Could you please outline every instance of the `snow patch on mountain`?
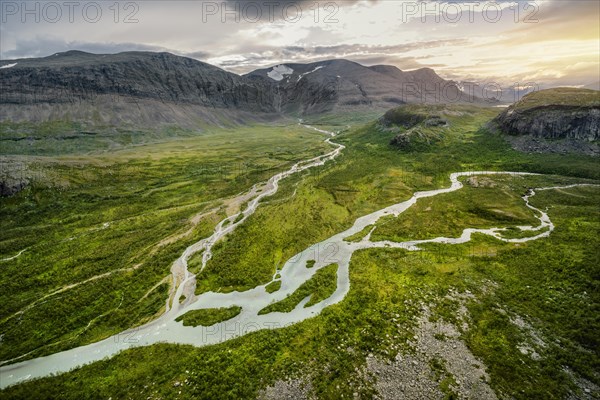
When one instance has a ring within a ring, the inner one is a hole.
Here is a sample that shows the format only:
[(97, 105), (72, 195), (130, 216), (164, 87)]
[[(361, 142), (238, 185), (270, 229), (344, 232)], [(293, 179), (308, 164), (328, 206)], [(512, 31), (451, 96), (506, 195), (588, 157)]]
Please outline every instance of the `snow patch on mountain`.
[(272, 70), (267, 73), (268, 77), (276, 81), (280, 81), (284, 79), (285, 75), (289, 75), (293, 74), (294, 70), (290, 68), (285, 65), (278, 65), (274, 67), (273, 66)]
[(297, 82), (298, 82), (305, 76), (315, 72), (319, 70), (320, 69), (324, 68), (324, 66), (317, 66), (316, 68), (311, 71), (301, 74), (298, 78)]

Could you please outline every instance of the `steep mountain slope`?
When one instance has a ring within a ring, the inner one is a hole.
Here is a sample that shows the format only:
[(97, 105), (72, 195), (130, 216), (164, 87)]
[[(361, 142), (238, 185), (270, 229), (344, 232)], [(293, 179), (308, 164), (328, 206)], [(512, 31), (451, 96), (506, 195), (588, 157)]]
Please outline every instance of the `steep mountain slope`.
[(277, 97), (276, 104), (282, 111), (301, 114), (309, 114), (335, 110), (343, 110), (358, 106), (386, 109), (405, 103), (461, 103), (465, 102), (484, 103), (481, 99), (471, 98), (465, 93), (461, 92), (455, 82), (445, 80), (437, 75), (432, 69), (426, 68), (413, 71), (402, 71), (393, 66), (383, 65), (368, 67), (346, 60), (330, 60), (308, 64), (283, 64), (270, 68), (257, 70), (245, 75), (249, 78), (273, 86)]
[(92, 54), (79, 51), (68, 51), (43, 58), (0, 61), (0, 121), (18, 121), (36, 122), (52, 120), (76, 121), (97, 126), (111, 126), (132, 125), (151, 128), (165, 124), (175, 124), (188, 128), (196, 128), (205, 124), (220, 124), (225, 121), (242, 122), (260, 119), (271, 119), (286, 115), (316, 114), (331, 111), (354, 111), (359, 107), (383, 111), (403, 103), (444, 103), (467, 102), (484, 103), (481, 99), (471, 98), (460, 90), (455, 82), (445, 80), (428, 68), (406, 72), (392, 66), (381, 65), (368, 67), (346, 60), (332, 60), (309, 64), (287, 64), (251, 72), (243, 77), (199, 61), (167, 53), (127, 52), (116, 54)]
[(555, 88), (532, 93), (526, 96), (520, 101), (511, 106), (496, 118), (493, 123), (501, 132), (508, 135), (512, 143), (523, 151), (542, 151), (561, 152), (574, 150), (591, 154), (600, 154), (597, 142), (600, 138), (600, 92), (594, 90), (570, 88)]
[(70, 51), (43, 58), (4, 61), (0, 70), (0, 120), (43, 120), (55, 118), (68, 118), (109, 123), (127, 122), (153, 124), (159, 122), (192, 123), (196, 120), (214, 120), (217, 113), (228, 111), (222, 115), (234, 118), (245, 113), (270, 113), (275, 111), (272, 105), (272, 95), (269, 88), (205, 63), (167, 53), (129, 52), (110, 55), (99, 55), (76, 51)]

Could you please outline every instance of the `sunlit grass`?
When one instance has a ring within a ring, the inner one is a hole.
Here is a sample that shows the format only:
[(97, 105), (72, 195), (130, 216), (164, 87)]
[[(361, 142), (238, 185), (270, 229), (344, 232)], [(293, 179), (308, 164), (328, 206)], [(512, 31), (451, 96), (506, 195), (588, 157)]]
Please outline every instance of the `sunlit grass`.
[[(364, 368), (368, 354), (392, 360), (398, 352), (412, 351), (408, 343), (424, 305), (430, 305), (432, 318), (458, 323), (458, 302), (446, 296), (453, 290), (474, 296), (464, 304), (469, 312), (468, 329), (459, 329), (470, 350), (486, 364), (495, 391), (516, 399), (563, 399), (572, 387), (564, 366), (597, 384), (599, 364), (597, 334), (600, 329), (596, 316), (600, 290), (598, 286), (599, 189), (585, 187), (558, 191), (540, 191), (531, 201), (534, 206), (547, 211), (556, 228), (549, 238), (521, 244), (504, 243), (485, 235), (475, 235), (467, 245), (426, 244), (419, 253), (395, 249), (371, 249), (354, 253), (350, 266), (350, 291), (342, 302), (326, 308), (319, 316), (282, 329), (261, 331), (217, 345), (200, 348), (171, 345), (159, 345), (131, 350), (64, 375), (18, 385), (3, 392), (8, 398), (56, 397), (85, 398), (90, 392), (102, 397), (253, 398), (263, 388), (282, 378), (301, 377), (311, 383), (314, 396), (324, 399), (359, 396), (370, 399), (374, 393), (372, 382), (356, 372)], [(524, 207), (521, 197), (528, 188), (600, 179), (600, 167), (594, 158), (559, 155), (527, 155), (514, 152), (500, 137), (490, 135), (482, 128), (499, 110), (458, 108), (448, 117), (450, 128), (439, 128), (442, 140), (418, 151), (402, 152), (388, 146), (393, 135), (379, 131), (374, 124), (349, 130), (335, 139), (348, 146), (340, 158), (325, 166), (283, 181), (279, 193), (269, 200), (235, 232), (215, 248), (215, 256), (198, 278), (199, 291), (248, 288), (271, 282), (274, 274), (289, 257), (349, 227), (357, 217), (409, 198), (416, 191), (449, 186), (449, 172), (475, 170), (506, 170), (535, 172), (565, 176), (494, 177), (495, 187), (474, 187), (420, 201), (400, 217), (378, 227), (382, 237), (401, 239), (452, 235), (473, 224), (483, 227), (537, 224), (533, 211)], [(517, 315), (527, 320), (547, 345), (536, 349), (541, 356), (538, 361), (518, 351), (523, 341), (535, 346), (526, 333), (510, 321)], [(146, 291), (162, 277), (179, 249), (175, 246), (167, 251), (153, 278), (138, 281)], [(128, 280), (115, 281), (114, 291), (106, 290), (104, 309), (118, 305), (120, 291), (132, 282)], [(181, 202), (177, 195), (185, 186), (175, 186), (164, 194), (164, 201)], [(34, 199), (24, 196), (16, 202), (25, 211), (36, 208)], [(2, 243), (11, 243), (7, 255), (16, 254), (18, 238), (15, 232)], [(339, 123), (338, 129), (346, 129), (338, 115), (323, 123)], [(12, 294), (24, 290), (15, 283)], [(29, 235), (29, 244), (36, 245), (36, 237)], [(76, 218), (64, 211), (64, 220)], [(177, 219), (191, 214), (182, 210)], [(185, 387), (173, 386), (188, 379)], [(94, 293), (83, 299), (92, 303)], [(147, 385), (150, 376), (156, 384)]]

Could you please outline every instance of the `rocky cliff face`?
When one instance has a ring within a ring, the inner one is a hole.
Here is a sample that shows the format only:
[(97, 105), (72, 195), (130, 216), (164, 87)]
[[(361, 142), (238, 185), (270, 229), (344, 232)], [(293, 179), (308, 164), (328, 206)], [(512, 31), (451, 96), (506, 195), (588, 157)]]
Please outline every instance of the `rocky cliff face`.
[(592, 141), (600, 139), (600, 106), (572, 106), (553, 105), (524, 110), (509, 109), (496, 119), (503, 132), (512, 135), (529, 135), (549, 139), (571, 139), (585, 141)]
[(558, 88), (531, 93), (499, 115), (492, 123), (492, 127), (496, 128), (506, 135), (516, 149), (531, 152), (566, 152), (573, 151), (591, 154), (600, 154), (597, 142), (600, 138), (600, 92), (586, 89)]

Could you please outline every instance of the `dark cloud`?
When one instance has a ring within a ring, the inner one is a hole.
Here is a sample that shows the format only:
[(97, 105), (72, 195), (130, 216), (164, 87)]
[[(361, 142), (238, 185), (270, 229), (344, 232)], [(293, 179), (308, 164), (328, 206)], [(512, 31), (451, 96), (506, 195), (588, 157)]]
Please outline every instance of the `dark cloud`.
[[(234, 10), (241, 14), (248, 19), (254, 19), (260, 17), (258, 20), (264, 22), (289, 18), (295, 19), (299, 10), (303, 15), (314, 12), (315, 7), (319, 7), (322, 10), (329, 11), (333, 11), (332, 6), (336, 8), (351, 6), (361, 1), (359, 0), (340, 0), (336, 1), (324, 0), (322, 1), (308, 0), (226, 0), (227, 10)], [(381, 0), (366, 0), (367, 3), (376, 4)], [(261, 10), (257, 14), (257, 8)]]
[[(249, 4), (254, 4), (259, 6), (264, 9), (268, 9), (269, 7), (273, 7), (279, 9), (292, 5), (296, 5), (306, 9), (317, 4), (323, 6), (330, 3), (333, 3), (341, 7), (353, 5), (361, 0), (325, 0), (321, 1), (309, 0), (226, 0), (227, 3), (238, 5), (239, 8)], [(380, 0), (368, 0), (369, 3), (376, 3)]]

